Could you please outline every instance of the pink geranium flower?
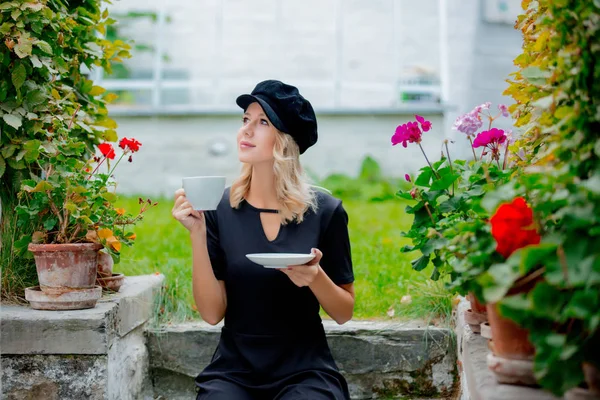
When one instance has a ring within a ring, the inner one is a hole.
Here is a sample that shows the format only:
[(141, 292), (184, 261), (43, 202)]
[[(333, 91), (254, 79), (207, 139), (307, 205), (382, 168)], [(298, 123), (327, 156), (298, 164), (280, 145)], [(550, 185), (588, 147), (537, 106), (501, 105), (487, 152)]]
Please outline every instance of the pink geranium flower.
[(507, 136), (503, 130), (497, 128), (493, 128), (489, 130), (479, 133), (473, 142), (473, 148), (484, 147), (488, 148), (492, 153), (492, 159), (499, 160), (499, 155), (500, 153), (499, 146), (507, 140)]
[(460, 132), (465, 133), (469, 137), (473, 137), (477, 131), (481, 128), (482, 122), (476, 111), (474, 110), (471, 112), (458, 117), (454, 122), (453, 129), (457, 130)]
[(424, 117), (417, 115), (415, 115), (416, 120), (418, 121), (421, 126), (421, 129), (425, 132), (429, 131), (431, 128), (431, 122), (424, 119)]
[(508, 111), (508, 107), (507, 106), (503, 104), (499, 104), (498, 107), (498, 108), (501, 112), (503, 117), (509, 117), (510, 115)]
[(407, 143), (420, 143), (422, 134), (421, 130), (416, 122), (409, 122), (404, 124), (397, 127), (395, 132), (391, 139), (392, 144), (395, 145), (402, 143), (403, 147), (407, 148)]

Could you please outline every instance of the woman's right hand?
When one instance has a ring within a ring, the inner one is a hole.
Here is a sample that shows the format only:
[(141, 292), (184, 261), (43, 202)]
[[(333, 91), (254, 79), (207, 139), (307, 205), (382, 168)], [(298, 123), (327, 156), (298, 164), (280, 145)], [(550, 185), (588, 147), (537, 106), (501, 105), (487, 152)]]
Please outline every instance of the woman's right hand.
[(202, 211), (194, 210), (191, 204), (186, 198), (184, 189), (180, 188), (175, 193), (175, 202), (172, 211), (173, 217), (177, 220), (191, 233), (199, 232), (206, 233), (206, 228), (205, 217)]

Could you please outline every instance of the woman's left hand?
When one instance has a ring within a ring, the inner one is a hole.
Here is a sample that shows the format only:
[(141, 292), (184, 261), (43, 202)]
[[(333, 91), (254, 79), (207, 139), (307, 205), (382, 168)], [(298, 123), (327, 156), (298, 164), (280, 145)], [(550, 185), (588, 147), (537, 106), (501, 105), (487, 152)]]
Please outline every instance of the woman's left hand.
[(320, 268), (319, 263), (323, 255), (319, 249), (312, 248), (311, 252), (316, 256), (310, 261), (304, 265), (290, 266), (280, 270), (285, 273), (296, 286), (301, 287), (308, 286), (313, 283), (319, 272)]

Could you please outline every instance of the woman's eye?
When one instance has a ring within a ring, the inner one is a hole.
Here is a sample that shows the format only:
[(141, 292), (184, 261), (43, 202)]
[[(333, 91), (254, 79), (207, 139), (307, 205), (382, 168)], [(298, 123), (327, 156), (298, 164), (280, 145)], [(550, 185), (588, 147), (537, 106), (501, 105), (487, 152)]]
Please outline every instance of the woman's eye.
[(243, 117), (242, 120), (242, 121), (245, 125), (249, 120), (247, 117)]
[(268, 121), (264, 119), (261, 119), (261, 123), (265, 125), (268, 125)]

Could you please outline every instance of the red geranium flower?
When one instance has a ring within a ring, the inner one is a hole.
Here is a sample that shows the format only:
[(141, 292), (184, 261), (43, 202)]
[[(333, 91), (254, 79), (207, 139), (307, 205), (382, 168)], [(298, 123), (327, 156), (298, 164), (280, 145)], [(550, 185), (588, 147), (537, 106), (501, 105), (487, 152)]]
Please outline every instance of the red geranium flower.
[(540, 243), (541, 238), (533, 225), (533, 211), (522, 197), (517, 197), (510, 203), (502, 204), (497, 210), (490, 220), (492, 227), (492, 235), (497, 243), (496, 251), (506, 258), (507, 258), (515, 251), (528, 245), (534, 245)]
[(116, 154), (115, 153), (113, 146), (109, 143), (103, 143), (99, 145), (98, 146), (98, 147), (101, 153), (106, 157), (110, 159), (114, 159)]
[(142, 144), (140, 142), (133, 138), (129, 139), (125, 137), (119, 141), (119, 147), (125, 150), (127, 146), (132, 152), (137, 152)]

